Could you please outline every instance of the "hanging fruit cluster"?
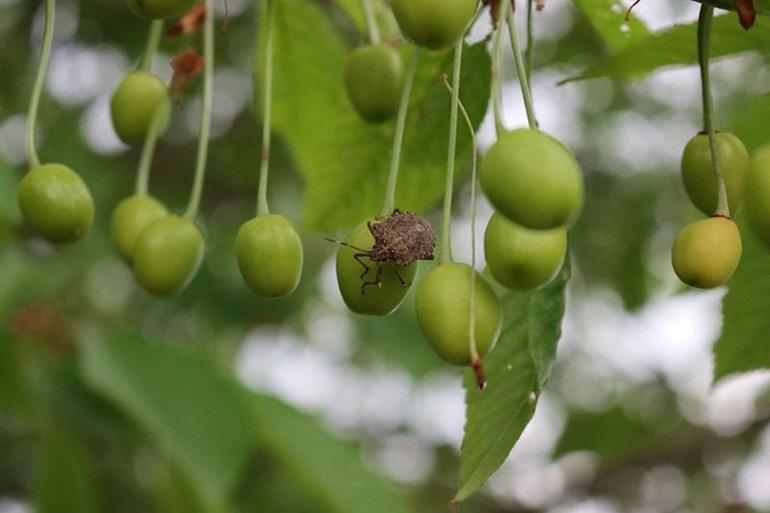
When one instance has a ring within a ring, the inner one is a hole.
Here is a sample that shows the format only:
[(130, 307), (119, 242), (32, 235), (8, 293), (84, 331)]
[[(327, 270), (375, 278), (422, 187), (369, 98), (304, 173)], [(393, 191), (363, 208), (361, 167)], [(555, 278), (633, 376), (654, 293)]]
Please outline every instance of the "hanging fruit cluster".
[[(454, 365), (470, 365), (475, 369), (480, 387), (485, 383), (481, 358), (494, 344), (502, 322), (502, 307), (490, 279), (512, 290), (533, 290), (550, 283), (563, 267), (568, 256), (568, 232), (579, 216), (584, 202), (583, 173), (574, 155), (563, 143), (539, 129), (531, 89), (532, 48), (521, 51), (512, 2), (495, 0), (392, 0), (392, 13), (408, 46), (409, 64), (404, 66), (395, 42), (384, 41), (370, 0), (361, 0), (369, 41), (350, 53), (342, 80), (352, 106), (367, 123), (395, 122), (390, 168), (379, 217), (363, 219), (338, 245), (336, 271), (340, 294), (351, 312), (384, 317), (399, 307), (416, 278), (420, 260), (438, 260), (416, 286), (416, 316), (426, 339), (441, 358)], [(205, 251), (205, 239), (196, 224), (206, 169), (212, 103), (215, 35), (212, 0), (127, 0), (136, 15), (151, 20), (146, 50), (136, 69), (122, 79), (111, 100), (111, 117), (116, 134), (127, 145), (143, 145), (134, 192), (113, 209), (110, 229), (114, 247), (144, 289), (159, 296), (170, 296), (183, 290), (196, 275)], [(714, 130), (709, 82), (708, 51), (713, 6), (702, 6), (698, 43), (703, 91), (704, 130), (686, 145), (681, 166), (683, 184), (694, 205), (708, 217), (683, 229), (673, 244), (672, 261), (676, 274), (688, 285), (707, 289), (727, 282), (741, 257), (741, 236), (732, 215), (745, 203), (750, 226), (770, 245), (770, 148), (760, 149), (752, 159), (737, 136)], [(454, 46), (454, 60), (451, 81), (445, 79), (451, 100), (443, 222), (439, 237), (425, 217), (397, 209), (396, 199), (401, 153), (413, 85), (422, 53)], [(286, 297), (297, 288), (303, 268), (303, 244), (291, 221), (268, 208), (274, 44), (278, 0), (262, 0), (260, 5), (265, 31), (261, 71), (263, 131), (255, 217), (242, 223), (235, 240), (237, 261), (245, 284), (263, 297)], [(35, 150), (35, 122), (53, 39), (55, 1), (46, 0), (44, 40), (28, 115), (27, 142), (30, 169), (19, 185), (18, 200), (26, 222), (39, 234), (53, 243), (70, 243), (82, 237), (93, 223), (94, 205), (86, 185), (75, 171), (59, 163), (42, 164)], [(200, 73), (203, 78), (203, 98), (196, 165), (188, 205), (183, 215), (175, 214), (149, 192), (149, 180), (156, 143), (174, 113), (170, 103)], [(488, 7), (492, 18), (492, 102), (497, 138), (477, 167), (474, 130), (460, 99), (460, 79), (465, 33)], [(488, 276), (475, 271), (475, 242), (470, 264), (453, 261), (450, 242), (458, 121), (462, 113), (474, 142), (471, 207), (475, 235), (476, 179), (495, 211), (485, 228), (484, 245)], [(502, 115), (503, 43), (508, 36), (527, 117), (527, 127), (507, 128)], [(165, 34), (200, 34), (202, 53), (193, 47), (173, 58), (174, 78), (169, 86), (150, 69), (164, 33), (165, 19), (181, 17)]]

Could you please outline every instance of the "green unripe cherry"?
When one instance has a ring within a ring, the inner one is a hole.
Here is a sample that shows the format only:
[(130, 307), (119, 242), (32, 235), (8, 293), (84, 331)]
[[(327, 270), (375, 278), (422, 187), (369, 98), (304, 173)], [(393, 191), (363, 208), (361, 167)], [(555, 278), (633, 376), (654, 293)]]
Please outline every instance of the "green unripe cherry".
[(433, 268), (418, 285), (416, 293), (416, 314), (422, 332), (438, 355), (447, 362), (456, 365), (468, 365), (471, 359), (469, 342), (470, 326), (470, 283), (471, 273), (476, 273), (475, 284), (475, 331), (477, 351), (481, 357), (492, 345), (499, 331), (502, 320), (502, 311), (500, 301), (490, 286), (481, 275), (466, 264), (450, 263)]
[(731, 277), (738, 265), (742, 252), (742, 246), (740, 232), (735, 222), (731, 219), (723, 217), (714, 217), (698, 221), (687, 226), (681, 231), (675, 240), (672, 251), (672, 262), (675, 273), (684, 283), (693, 287), (704, 289), (714, 288), (723, 284)]
[(128, 6), (137, 16), (148, 19), (166, 19), (180, 16), (194, 7), (201, 0), (127, 0)]
[[(687, 144), (684, 150), (681, 163), (681, 174), (687, 194), (695, 206), (707, 216), (713, 215), (716, 211), (718, 199), (718, 186), (712, 159), (708, 135), (701, 133), (692, 138)], [(745, 181), (749, 171), (750, 163), (750, 156), (744, 145), (735, 135), (725, 132), (718, 132), (715, 137), (716, 149), (719, 159), (720, 171), (724, 179), (727, 193), (730, 211), (733, 216), (740, 206), (742, 201)]]
[(236, 255), (244, 281), (258, 294), (269, 297), (280, 297), (287, 296), (295, 290), (300, 280), (303, 262), (303, 252), (301, 240), (289, 220), (279, 215), (269, 214), (256, 217), (242, 225), (238, 232), (236, 240)]
[(568, 226), (577, 219), (583, 204), (584, 190), (582, 173), (579, 164), (569, 150), (559, 141), (536, 129), (517, 129), (502, 134), (483, 158), (480, 168), (480, 182), (483, 190), (495, 209), (509, 219), (526, 228), (544, 230)]
[(374, 122), (381, 122), (393, 117), (398, 110), (403, 79), (402, 63), (397, 51), (387, 45), (369, 45), (357, 48), (348, 57), (345, 73), (345, 82), (348, 95), (354, 107), (364, 120)]
[(88, 188), (80, 176), (69, 167), (59, 164), (43, 164), (29, 171), (20, 182), (18, 190), (18, 202), (25, 221), (38, 234), (53, 243), (69, 243), (80, 239), (91, 227), (94, 216), (94, 203)]
[(749, 224), (758, 237), (770, 247), (770, 144), (756, 150), (753, 155), (745, 193), (746, 214)]
[(129, 264), (133, 261), (133, 257), (137, 241), (144, 230), (155, 221), (165, 217), (168, 213), (166, 207), (153, 197), (146, 195), (134, 195), (122, 200), (115, 209), (112, 214), (110, 226), (110, 233), (113, 245), (120, 256)]
[(562, 228), (551, 230), (531, 230), (515, 223), (496, 212), (490, 220), (486, 228), (484, 242), (486, 261), (493, 277), (501, 284), (511, 289), (528, 290), (537, 288), (551, 281), (558, 273), (564, 263), (567, 247), (567, 232)]
[(202, 261), (205, 246), (202, 234), (192, 222), (175, 215), (168, 215), (151, 223), (141, 234), (136, 243), (133, 258), (134, 277), (145, 290), (159, 296), (170, 296), (183, 290), (194, 277)]
[[(391, 313), (401, 304), (415, 276), (417, 269), (417, 262), (406, 266), (399, 266), (389, 262), (380, 263), (374, 262), (366, 256), (359, 259), (369, 267), (369, 271), (362, 277), (365, 268), (353, 257), (360, 252), (347, 246), (340, 246), (336, 258), (336, 271), (339, 288), (344, 301), (350, 310), (358, 314), (384, 316)], [(365, 221), (354, 228), (344, 242), (366, 251), (370, 250), (374, 245), (374, 239)], [(374, 282), (378, 265), (382, 265), (381, 283), (379, 287), (375, 285), (366, 286), (362, 293), (363, 282)], [(406, 286), (398, 279), (399, 274), (406, 284)]]
[(442, 49), (450, 46), (461, 36), (476, 11), (478, 0), (393, 0), (392, 7), (395, 17), (404, 36), (418, 45), (433, 49)]
[[(144, 141), (152, 123), (157, 109), (168, 110), (167, 98), (168, 90), (163, 81), (157, 76), (144, 71), (135, 71), (126, 75), (117, 88), (111, 100), (111, 114), (113, 126), (120, 139), (125, 143), (130, 145), (139, 144)], [(161, 114), (167, 117), (169, 113), (165, 112)], [(166, 124), (167, 119), (162, 122), (162, 126)]]

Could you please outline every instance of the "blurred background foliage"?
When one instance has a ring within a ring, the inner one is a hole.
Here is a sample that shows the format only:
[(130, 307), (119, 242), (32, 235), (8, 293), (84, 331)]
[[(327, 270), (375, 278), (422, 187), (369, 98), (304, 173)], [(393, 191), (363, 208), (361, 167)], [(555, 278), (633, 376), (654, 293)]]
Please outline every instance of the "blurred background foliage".
[[(111, 208), (131, 191), (139, 152), (119, 144), (107, 117), (110, 93), (141, 53), (148, 27), (120, 2), (60, 0), (54, 55), (40, 115), (41, 157), (73, 166), (90, 185), (99, 214), (88, 238), (70, 247), (51, 247), (35, 237), (21, 224), (15, 198), (16, 183), (25, 170), (23, 128), (42, 27), (41, 2), (0, 0), (0, 347), (0, 513), (276, 512), (395, 513), (446, 511), (457, 487), (464, 409), (460, 371), (444, 367), (418, 334), (411, 296), (397, 313), (381, 320), (347, 314), (335, 290), (331, 247), (322, 237), (339, 234), (379, 208), (394, 127), (370, 126), (357, 119), (343, 92), (341, 74), (347, 52), (362, 41), (362, 16), (355, 0), (281, 0), (277, 35), (274, 162), (270, 191), (273, 208), (299, 223), (307, 258), (302, 284), (291, 298), (272, 302), (255, 297), (241, 282), (234, 255), (235, 230), (253, 214), (259, 153), (259, 109), (253, 108), (252, 70), (259, 59), (257, 1), (231, 0), (219, 6), (214, 134), (200, 225), (207, 237), (206, 261), (191, 287), (171, 302), (150, 297), (134, 285), (130, 272), (110, 249), (107, 229)], [(571, 237), (573, 262), (562, 342), (551, 378), (517, 447), (486, 486), (462, 507), (463, 511), (636, 512), (770, 511), (770, 404), (767, 376), (760, 373), (713, 383), (711, 379), (770, 367), (770, 256), (746, 230), (744, 260), (724, 297), (724, 325), (720, 338), (722, 292), (698, 293), (681, 289), (670, 270), (668, 250), (677, 228), (698, 215), (688, 205), (677, 175), (678, 157), (687, 139), (699, 129), (700, 102), (695, 61), (695, 2), (644, 0), (629, 23), (622, 19), (626, 7), (612, 0), (549, 1), (536, 18), (535, 99), (543, 128), (568, 143), (587, 172), (588, 204)], [(715, 19), (714, 70), (719, 125), (735, 131), (751, 149), (770, 141), (770, 21), (764, 16), (745, 34), (732, 13)], [(451, 55), (431, 52), (420, 66), (406, 137), (398, 204), (439, 220), (436, 204), (442, 194), (449, 98), (439, 78), (451, 68)], [(150, 189), (174, 210), (182, 209), (191, 184), (199, 103), (197, 84), (180, 99), (154, 162)], [(464, 66), (462, 96), (486, 148), (494, 135), (487, 111), (489, 82), (488, 21), (484, 15), (470, 33)], [(469, 260), (468, 168), (460, 169), (453, 238), (458, 258)], [(154, 70), (169, 79), (169, 57), (196, 41), (187, 36), (164, 42)], [(514, 75), (505, 82), (505, 116), (511, 125), (524, 122)], [(512, 314), (538, 307), (536, 296), (507, 298)], [(470, 402), (469, 415), (484, 418), (484, 401), (514, 400), (504, 395)], [(398, 39), (384, 2), (377, 7), (384, 32)], [(460, 130), (459, 162), (470, 162), (470, 137)], [(479, 215), (484, 221), (492, 211), (483, 203)]]

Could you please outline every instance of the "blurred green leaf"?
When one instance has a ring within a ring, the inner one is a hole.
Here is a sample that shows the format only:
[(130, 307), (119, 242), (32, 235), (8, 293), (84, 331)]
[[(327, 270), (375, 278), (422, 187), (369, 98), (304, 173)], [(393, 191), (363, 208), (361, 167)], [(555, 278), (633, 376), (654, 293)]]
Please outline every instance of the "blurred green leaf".
[(36, 513), (97, 513), (101, 511), (97, 494), (98, 486), (92, 461), (87, 448), (82, 441), (59, 426), (55, 426), (48, 430), (43, 439), (40, 448), (35, 487)]
[(249, 400), (253, 411), (257, 436), (263, 450), (271, 454), (284, 465), (303, 486), (317, 496), (327, 511), (334, 513), (406, 513), (414, 511), (405, 493), (388, 482), (386, 478), (377, 475), (365, 466), (356, 447), (333, 437), (313, 419), (270, 397), (259, 395), (251, 395)]
[(762, 145), (770, 143), (770, 131), (767, 130), (767, 119), (770, 118), (770, 94), (765, 94), (752, 98), (735, 113), (730, 126), (732, 130), (741, 140), (750, 151)]
[(504, 300), (508, 324), (493, 350), (484, 359), (487, 381), (487, 388), (481, 393), (476, 387), (475, 378), (470, 371), (466, 370), (464, 384), (466, 391), (466, 425), (461, 454), (460, 487), (454, 500), (461, 501), (473, 494), (503, 463), (534, 414), (538, 390), (547, 381), (561, 330), (561, 322), (564, 311), (564, 288), (569, 277), (569, 266), (565, 265), (559, 276), (545, 288), (529, 293), (512, 293)]
[[(675, 26), (636, 40), (611, 56), (590, 67), (579, 75), (568, 80), (582, 80), (601, 77), (623, 80), (640, 79), (660, 68), (677, 65), (689, 65), (697, 62), (696, 41), (697, 22)], [(711, 55), (714, 58), (752, 51), (765, 55), (770, 54), (770, 18), (758, 18), (754, 27), (748, 32), (743, 30), (734, 15), (716, 16), (713, 21)]]
[(605, 44), (610, 53), (616, 53), (631, 43), (649, 35), (649, 31), (642, 21), (632, 15), (627, 22), (625, 18), (626, 7), (619, 0), (575, 0), (576, 5)]
[[(332, 231), (349, 226), (378, 213), (383, 199), (394, 131), (393, 123), (378, 125), (367, 124), (355, 113), (346, 95), (343, 83), (344, 70), (348, 49), (328, 18), (315, 3), (298, 0), (288, 0), (278, 5), (275, 59), (275, 92), (273, 106), (274, 129), (283, 138), (295, 157), (306, 184), (304, 219), (310, 229)], [(413, 92), (401, 164), (397, 203), (404, 210), (423, 210), (442, 195), (446, 161), (450, 97), (441, 80), (442, 73), (450, 72), (452, 52), (434, 53), (423, 52)], [(477, 127), (485, 113), (489, 97), (490, 61), (485, 41), (465, 49), (461, 97)], [(458, 141), (458, 169), (471, 155), (470, 136), (462, 129)], [(260, 70), (261, 52), (256, 52), (255, 69)], [(256, 105), (262, 107), (261, 95), (257, 90)]]
[(619, 405), (603, 411), (597, 412), (570, 412), (567, 424), (554, 451), (554, 458), (576, 451), (590, 451), (596, 453), (604, 464), (612, 464), (621, 460), (629, 454), (654, 443), (660, 435), (645, 424), (629, 417)]
[(721, 335), (714, 346), (715, 362), (715, 383), (728, 375), (770, 368), (770, 353), (767, 349), (770, 344), (770, 269), (770, 257), (767, 249), (745, 224), (742, 228), (743, 240), (743, 255), (739, 266), (729, 283), (728, 291), (723, 300), (723, 326)]
[(16, 344), (5, 328), (0, 328), (0, 412), (4, 415), (17, 415), (28, 413), (31, 398), (26, 380), (20, 367)]
[(221, 505), (233, 487), (253, 445), (248, 413), (238, 399), (238, 389), (234, 382), (217, 372), (210, 362), (183, 354), (167, 346), (147, 343), (138, 337), (126, 335), (115, 335), (108, 338), (93, 336), (84, 342), (82, 353), (82, 371), (87, 382), (95, 389), (119, 405), (153, 437), (160, 448), (168, 453), (190, 477), (203, 498), (212, 506)]

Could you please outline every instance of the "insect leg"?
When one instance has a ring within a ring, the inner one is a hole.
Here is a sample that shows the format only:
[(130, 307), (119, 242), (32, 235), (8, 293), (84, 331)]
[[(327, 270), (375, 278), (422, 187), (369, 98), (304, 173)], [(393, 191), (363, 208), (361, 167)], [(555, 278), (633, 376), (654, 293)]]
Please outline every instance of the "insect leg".
[(397, 265), (393, 267), (395, 273), (401, 284), (405, 288), (410, 286), (412, 282), (407, 283), (402, 276), (399, 271)]
[(364, 270), (359, 277), (359, 278), (363, 279), (369, 271), (370, 269), (362, 259), (363, 258), (367, 257), (370, 255), (367, 253), (358, 253), (354, 254), (354, 259), (361, 264), (361, 265), (364, 269)]
[(378, 263), (376, 273), (374, 280), (362, 283), (362, 287), (361, 291), (363, 296), (365, 293), (365, 289), (367, 285), (376, 285), (379, 289), (382, 285), (381, 277), (382, 273), (383, 265), (382, 263)]

